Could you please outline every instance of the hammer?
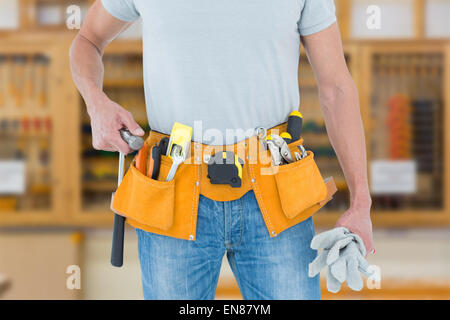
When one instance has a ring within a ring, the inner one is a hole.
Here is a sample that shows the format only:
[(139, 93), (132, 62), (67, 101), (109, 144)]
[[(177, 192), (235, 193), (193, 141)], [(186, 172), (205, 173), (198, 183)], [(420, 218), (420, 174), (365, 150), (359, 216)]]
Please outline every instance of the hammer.
[[(111, 258), (111, 265), (117, 267), (121, 267), (123, 264), (124, 238), (124, 226), (125, 218), (115, 213), (114, 219), (114, 223), (112, 243)], [(120, 134), (122, 138), (129, 146), (133, 150), (137, 151), (141, 149), (144, 144), (144, 140), (140, 137), (134, 136), (125, 128), (120, 130)], [(118, 185), (120, 186), (124, 174), (125, 154), (119, 151)]]

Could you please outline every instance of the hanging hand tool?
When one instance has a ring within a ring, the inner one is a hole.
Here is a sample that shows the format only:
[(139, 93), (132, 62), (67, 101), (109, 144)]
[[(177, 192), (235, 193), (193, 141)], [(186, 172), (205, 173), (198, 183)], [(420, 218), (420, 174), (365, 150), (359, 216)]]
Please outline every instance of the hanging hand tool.
[[(111, 257), (111, 264), (116, 267), (121, 267), (123, 264), (123, 257), (124, 235), (124, 227), (125, 217), (115, 214), (114, 219), (114, 224), (112, 244)], [(125, 128), (120, 130), (120, 134), (123, 140), (128, 144), (130, 148), (136, 151), (143, 147), (145, 141), (140, 137), (134, 136)], [(118, 186), (121, 184), (124, 173), (125, 158), (125, 154), (119, 151), (119, 158), (118, 181)]]

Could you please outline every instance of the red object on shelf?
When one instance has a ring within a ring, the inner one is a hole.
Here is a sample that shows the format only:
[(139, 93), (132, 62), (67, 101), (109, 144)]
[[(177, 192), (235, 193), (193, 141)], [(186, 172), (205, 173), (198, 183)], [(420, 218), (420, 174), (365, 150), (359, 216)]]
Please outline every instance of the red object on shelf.
[(386, 121), (389, 133), (389, 154), (391, 159), (399, 160), (400, 159), (411, 159), (411, 103), (410, 98), (403, 94), (397, 94), (390, 98), (388, 101), (389, 112)]
[(23, 117), (21, 122), (22, 132), (24, 133), (28, 133), (30, 128), (30, 120), (28, 118), (24, 117), (24, 119)]

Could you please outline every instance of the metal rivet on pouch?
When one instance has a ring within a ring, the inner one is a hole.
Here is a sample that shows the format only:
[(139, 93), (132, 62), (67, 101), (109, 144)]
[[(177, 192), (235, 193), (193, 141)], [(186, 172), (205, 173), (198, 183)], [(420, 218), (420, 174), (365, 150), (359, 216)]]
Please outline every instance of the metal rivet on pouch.
[(276, 232), (274, 231), (272, 231), (272, 235), (275, 236), (276, 234)]
[(257, 181), (254, 179), (251, 180), (253, 184), (254, 183)]
[(199, 186), (199, 182), (197, 180), (195, 183), (196, 186)]
[(192, 236), (191, 234), (189, 237), (189, 240), (193, 240), (194, 238), (193, 234)]

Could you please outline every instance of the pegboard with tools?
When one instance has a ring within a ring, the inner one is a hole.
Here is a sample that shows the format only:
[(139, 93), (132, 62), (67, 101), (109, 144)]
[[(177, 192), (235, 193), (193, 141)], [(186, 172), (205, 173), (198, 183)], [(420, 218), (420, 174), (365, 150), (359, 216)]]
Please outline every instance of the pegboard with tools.
[[(370, 112), (370, 150), (372, 161), (380, 160), (388, 163), (410, 165), (414, 166), (414, 171), (405, 174), (405, 178), (409, 175), (411, 179), (415, 181), (415, 189), (407, 192), (397, 191), (376, 192), (373, 196), (373, 207), (380, 210), (405, 209), (439, 209), (443, 207), (443, 115), (443, 76), (444, 56), (440, 53), (404, 53), (397, 53), (378, 53), (373, 55), (372, 64), (372, 85)], [(376, 175), (384, 172), (372, 171), (372, 181), (378, 180)], [(399, 179), (404, 178), (399, 175)]]
[(0, 146), (0, 169), (3, 173), (3, 178), (0, 184), (0, 212), (18, 212), (25, 210), (48, 210), (51, 205), (51, 155), (52, 117), (49, 107), (49, 74), (50, 58), (43, 54), (0, 54)]
[(48, 114), (48, 92), (49, 70), (49, 59), (46, 55), (38, 54), (0, 54), (0, 107), (3, 115), (14, 115), (26, 113), (29, 115), (35, 115), (40, 116)]

